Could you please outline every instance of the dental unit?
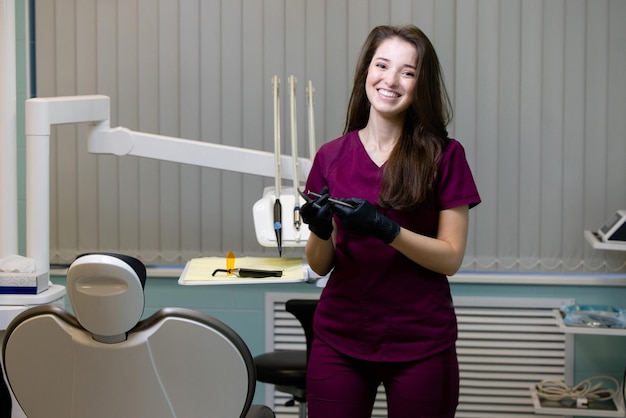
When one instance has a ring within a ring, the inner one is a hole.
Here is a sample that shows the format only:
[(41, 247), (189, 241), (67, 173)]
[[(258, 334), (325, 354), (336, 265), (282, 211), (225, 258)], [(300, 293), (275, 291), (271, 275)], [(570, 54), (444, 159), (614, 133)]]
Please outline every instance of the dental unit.
[[(262, 176), (275, 177), (274, 153), (205, 142), (132, 131), (122, 127), (110, 128), (110, 98), (102, 95), (87, 95), (49, 98), (34, 98), (26, 101), (27, 193), (27, 256), (35, 259), (38, 270), (47, 269), (49, 264), (49, 182), (50, 150), (49, 139), (52, 125), (72, 123), (88, 123), (88, 152), (99, 154), (130, 155)], [(280, 178), (293, 181), (295, 175), (305, 179), (311, 166), (311, 159), (298, 157), (298, 164), (292, 164), (291, 156), (282, 155), (277, 160), (281, 167)], [(304, 246), (305, 239), (293, 239), (296, 235), (286, 222), (283, 228), (292, 230), (283, 232), (282, 246)], [(276, 244), (261, 237), (260, 243), (267, 246)], [(255, 226), (259, 218), (263, 214), (255, 213)], [(299, 167), (300, 172), (294, 174), (293, 167)], [(302, 232), (299, 237), (304, 238)]]

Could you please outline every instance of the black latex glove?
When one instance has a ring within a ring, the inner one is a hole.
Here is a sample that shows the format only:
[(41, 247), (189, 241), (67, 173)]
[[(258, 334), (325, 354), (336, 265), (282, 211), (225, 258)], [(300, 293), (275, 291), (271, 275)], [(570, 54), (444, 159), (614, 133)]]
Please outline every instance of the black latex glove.
[(350, 207), (336, 203), (331, 203), (332, 209), (341, 221), (344, 226), (349, 229), (363, 232), (374, 236), (380, 239), (387, 244), (391, 243), (400, 232), (400, 227), (397, 223), (380, 213), (369, 201), (357, 198), (351, 198), (349, 199), (338, 199), (354, 207)]
[(324, 187), (320, 193), (320, 197), (313, 200), (303, 195), (307, 201), (300, 209), (300, 215), (304, 223), (308, 224), (309, 230), (323, 240), (328, 240), (331, 236), (333, 230), (332, 219), (332, 212), (330, 204), (328, 200), (329, 196), (328, 191), (328, 187)]

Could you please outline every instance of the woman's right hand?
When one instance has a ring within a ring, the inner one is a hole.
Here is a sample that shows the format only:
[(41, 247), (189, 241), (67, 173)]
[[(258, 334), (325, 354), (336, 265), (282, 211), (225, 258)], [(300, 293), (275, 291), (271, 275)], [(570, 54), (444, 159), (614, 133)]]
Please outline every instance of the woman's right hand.
[(329, 199), (328, 187), (325, 186), (320, 192), (320, 196), (313, 200), (307, 198), (307, 202), (300, 208), (300, 215), (304, 223), (308, 224), (309, 230), (323, 240), (328, 240), (331, 236), (333, 230), (332, 219), (332, 213)]

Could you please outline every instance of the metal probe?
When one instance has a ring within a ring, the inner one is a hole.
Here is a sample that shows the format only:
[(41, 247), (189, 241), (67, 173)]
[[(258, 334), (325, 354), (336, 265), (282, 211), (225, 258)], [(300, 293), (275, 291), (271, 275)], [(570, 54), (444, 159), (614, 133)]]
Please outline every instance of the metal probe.
[[(353, 208), (357, 207), (350, 204), (335, 198), (329, 197), (328, 200), (329, 201), (333, 203), (347, 207)], [(309, 190), (306, 193), (318, 198), (322, 196), (318, 193), (313, 192)], [(304, 196), (306, 196), (301, 192), (299, 193)]]

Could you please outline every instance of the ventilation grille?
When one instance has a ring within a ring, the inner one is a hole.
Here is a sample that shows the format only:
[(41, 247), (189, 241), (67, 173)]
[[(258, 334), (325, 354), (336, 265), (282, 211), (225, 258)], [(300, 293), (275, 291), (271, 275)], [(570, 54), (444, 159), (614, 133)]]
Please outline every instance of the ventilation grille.
[[(461, 381), (460, 400), (456, 418), (549, 418), (555, 418), (555, 415), (542, 415), (534, 413), (529, 387), (534, 383), (547, 378), (562, 379), (571, 384), (573, 368), (573, 340), (571, 336), (561, 333), (555, 324), (552, 310), (575, 302), (571, 300), (536, 298), (497, 298), (461, 297), (454, 299), (459, 327), (459, 338), (457, 342)], [(266, 298), (266, 350), (305, 349), (305, 338), (298, 321), (283, 308), (289, 298), (318, 298), (313, 294), (267, 293)], [(270, 384), (266, 387), (266, 403), (275, 410), (277, 418), (297, 418), (297, 406), (284, 406), (291, 399), (290, 395), (275, 390)], [(386, 418), (386, 403), (382, 385), (379, 390), (372, 417)]]

